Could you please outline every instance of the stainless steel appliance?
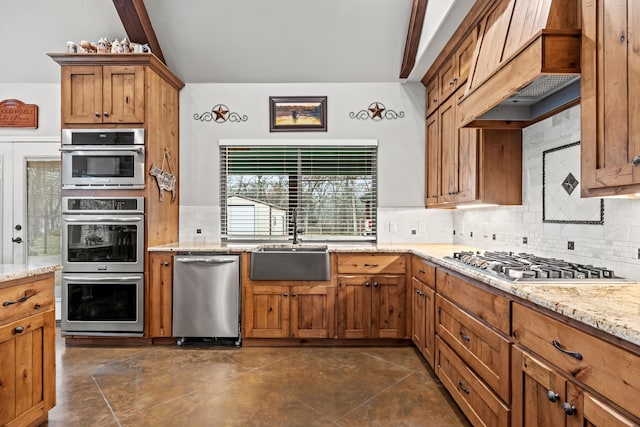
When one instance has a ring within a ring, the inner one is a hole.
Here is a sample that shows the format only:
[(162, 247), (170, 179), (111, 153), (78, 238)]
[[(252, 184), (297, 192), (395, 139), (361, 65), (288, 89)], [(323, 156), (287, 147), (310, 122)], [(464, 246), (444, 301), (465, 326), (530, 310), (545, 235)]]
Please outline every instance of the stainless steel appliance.
[(179, 255), (174, 258), (173, 305), (173, 335), (179, 338), (178, 345), (182, 344), (185, 338), (192, 337), (219, 338), (237, 338), (236, 345), (240, 345), (240, 259), (238, 255)]
[(62, 262), (65, 272), (144, 272), (144, 197), (62, 197)]
[(144, 129), (63, 129), (61, 140), (62, 164), (61, 164), (63, 188), (137, 189), (144, 188), (145, 178), (145, 164)]
[(464, 251), (460, 252), (454, 252), (453, 256), (444, 258), (482, 270), (488, 274), (507, 280), (518, 281), (532, 281), (549, 280), (553, 281), (564, 280), (594, 281), (595, 280), (612, 281), (610, 280), (626, 281), (626, 279), (616, 276), (612, 270), (602, 267), (575, 263), (553, 258), (547, 258), (525, 253), (519, 253), (500, 251), (487, 251), (483, 253), (471, 251)]
[(61, 329), (63, 334), (127, 336), (142, 336), (144, 327), (144, 273), (62, 273), (62, 308)]
[(62, 220), (62, 312), (61, 327), (63, 334), (130, 336), (143, 336), (144, 323), (144, 197), (63, 197)]

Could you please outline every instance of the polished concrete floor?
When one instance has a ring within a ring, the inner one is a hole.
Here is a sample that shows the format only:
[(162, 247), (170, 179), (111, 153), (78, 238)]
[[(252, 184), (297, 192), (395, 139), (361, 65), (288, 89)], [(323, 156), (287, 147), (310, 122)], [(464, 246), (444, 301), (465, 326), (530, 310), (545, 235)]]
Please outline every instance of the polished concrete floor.
[(188, 343), (182, 346), (117, 347), (113, 348), (65, 346), (63, 340), (57, 339), (57, 406), (50, 411), (48, 426), (306, 426), (470, 426), (467, 421), (413, 347), (385, 348), (240, 348)]

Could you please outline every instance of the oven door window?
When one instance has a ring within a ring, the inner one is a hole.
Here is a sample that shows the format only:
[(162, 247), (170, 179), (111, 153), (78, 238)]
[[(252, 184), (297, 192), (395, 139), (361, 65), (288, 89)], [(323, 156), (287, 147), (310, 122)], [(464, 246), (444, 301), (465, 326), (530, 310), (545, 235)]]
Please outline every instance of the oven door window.
[(75, 283), (68, 283), (67, 288), (67, 321), (95, 321), (134, 322), (138, 321), (137, 302), (138, 295), (136, 282), (129, 284), (101, 282), (97, 284)]
[(66, 249), (68, 262), (132, 263), (138, 262), (138, 226), (130, 224), (67, 224), (68, 241)]
[(136, 156), (133, 154), (110, 154), (106, 155), (90, 154), (84, 154), (82, 155), (75, 153), (72, 158), (72, 178), (130, 178), (134, 177)]

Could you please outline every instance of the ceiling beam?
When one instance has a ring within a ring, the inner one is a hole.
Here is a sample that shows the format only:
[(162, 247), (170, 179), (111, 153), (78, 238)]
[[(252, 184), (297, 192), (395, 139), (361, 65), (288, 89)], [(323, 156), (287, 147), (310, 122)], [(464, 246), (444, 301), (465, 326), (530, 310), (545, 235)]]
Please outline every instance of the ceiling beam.
[(129, 40), (137, 43), (148, 44), (153, 54), (161, 61), (166, 64), (165, 60), (145, 7), (143, 0), (113, 0), (114, 5), (119, 15)]
[(413, 3), (405, 46), (402, 65), (399, 77), (406, 79), (410, 74), (414, 66), (419, 45), (421, 35), (428, 2), (428, 0), (413, 0)]

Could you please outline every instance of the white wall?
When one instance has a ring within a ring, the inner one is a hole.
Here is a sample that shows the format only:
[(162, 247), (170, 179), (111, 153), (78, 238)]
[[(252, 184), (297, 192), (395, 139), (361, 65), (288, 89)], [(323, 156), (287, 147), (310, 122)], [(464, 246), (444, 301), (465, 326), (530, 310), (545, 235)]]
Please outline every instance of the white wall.
[[(284, 139), (377, 139), (379, 145), (378, 160), (379, 207), (384, 208), (412, 207), (419, 208), (424, 205), (424, 87), (419, 83), (351, 83), (347, 84), (189, 84), (180, 92), (180, 237), (182, 241), (196, 240), (219, 241), (219, 165), (218, 142), (220, 138)], [(327, 132), (269, 132), (269, 96), (327, 96)], [(393, 120), (385, 119), (380, 121), (351, 119), (348, 113), (366, 109), (372, 102), (381, 102), (388, 109), (404, 113), (404, 117)], [(194, 119), (194, 115), (210, 111), (215, 104), (225, 104), (231, 111), (249, 117), (246, 122), (204, 122)], [(203, 233), (195, 236), (195, 228), (200, 228)]]
[[(612, 268), (617, 275), (640, 281), (640, 262), (638, 258), (640, 247), (640, 200), (620, 199), (605, 199), (604, 225), (596, 225), (544, 223), (542, 219), (542, 157), (545, 150), (580, 141), (580, 107), (576, 106), (548, 119), (523, 130), (523, 205), (518, 207), (505, 207), (471, 210), (459, 210), (454, 213), (453, 225), (456, 232), (454, 242), (490, 249), (515, 251), (560, 258), (570, 261)], [(574, 241), (575, 250), (567, 250), (569, 241)], [(523, 237), (527, 237), (528, 243), (523, 245)], [(494, 233), (497, 240), (491, 240)], [(579, 174), (575, 177), (580, 180)]]

